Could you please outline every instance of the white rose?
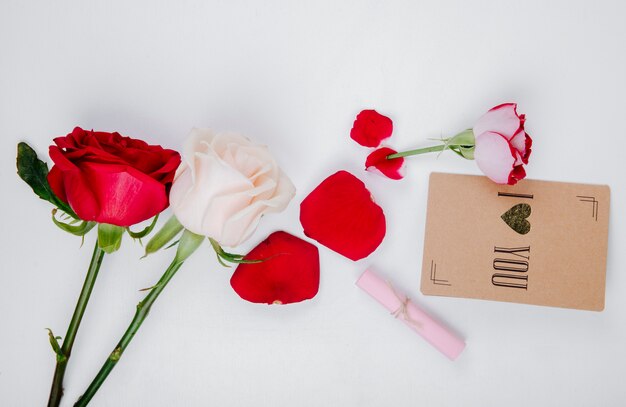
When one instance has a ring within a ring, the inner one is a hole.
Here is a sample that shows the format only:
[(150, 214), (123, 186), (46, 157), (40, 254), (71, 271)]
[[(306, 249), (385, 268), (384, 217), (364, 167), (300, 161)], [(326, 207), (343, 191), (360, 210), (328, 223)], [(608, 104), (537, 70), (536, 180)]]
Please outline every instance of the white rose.
[(283, 211), (295, 194), (295, 187), (279, 167), (266, 146), (255, 145), (248, 138), (234, 134), (216, 134), (208, 129), (193, 129), (184, 147), (182, 163), (178, 169), (170, 193), (170, 205), (178, 221), (187, 229), (194, 233), (211, 237), (222, 245), (232, 247), (237, 246), (246, 240), (254, 232), (261, 217), (267, 213)]

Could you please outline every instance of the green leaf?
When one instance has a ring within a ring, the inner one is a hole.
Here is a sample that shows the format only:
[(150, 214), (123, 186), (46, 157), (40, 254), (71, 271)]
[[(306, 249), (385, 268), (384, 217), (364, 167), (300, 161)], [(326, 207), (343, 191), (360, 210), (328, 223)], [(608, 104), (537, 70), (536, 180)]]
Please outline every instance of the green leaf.
[(159, 231), (154, 234), (146, 246), (144, 257), (159, 250), (178, 235), (183, 229), (183, 227), (174, 215), (163, 225)]
[(120, 248), (122, 239), (125, 229), (124, 227), (103, 223), (98, 223), (98, 244), (100, 248), (108, 254), (112, 253), (116, 251)]
[(139, 232), (134, 232), (129, 229), (131, 228), (126, 228), (127, 231), (131, 238), (136, 239), (140, 239), (144, 237), (151, 232), (154, 228), (157, 222), (159, 215), (158, 213), (153, 219), (150, 225), (146, 227), (146, 228)]
[(31, 187), (37, 196), (53, 204), (67, 214), (75, 218), (79, 218), (69, 205), (59, 199), (53, 192), (47, 180), (48, 168), (46, 163), (38, 159), (36, 152), (25, 142), (19, 142), (17, 148), (17, 157), (16, 162), (18, 175)]
[(173, 247), (178, 244), (180, 240), (177, 240), (173, 242), (166, 247), (165, 248), (164, 250), (167, 250)]

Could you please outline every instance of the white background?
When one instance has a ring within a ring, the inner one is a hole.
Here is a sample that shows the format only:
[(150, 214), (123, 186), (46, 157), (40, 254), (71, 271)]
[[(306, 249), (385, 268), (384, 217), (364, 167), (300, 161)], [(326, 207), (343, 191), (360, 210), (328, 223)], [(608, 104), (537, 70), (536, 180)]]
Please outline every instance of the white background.
[[(277, 228), (302, 237), (298, 203), (324, 178), (339, 169), (349, 169), (366, 182), (387, 215), (388, 234), (377, 252), (356, 264), (320, 246), (322, 273), (319, 295), (311, 301), (291, 306), (263, 306), (242, 301), (228, 285), (232, 270), (221, 268), (206, 244), (183, 267), (161, 297), (133, 343), (93, 401), (93, 406), (579, 406), (622, 406), (626, 401), (626, 320), (624, 146), (624, 95), (626, 91), (626, 9), (624, 1), (263, 1), (2, 1), (0, 8), (0, 130), (2, 213), (0, 292), (0, 406), (45, 406), (55, 362), (44, 327), (64, 336), (96, 238), (92, 232), (81, 249), (80, 239), (59, 231), (50, 221), (50, 205), (36, 198), (15, 173), (15, 145), (27, 140), (44, 158), (52, 138), (70, 132), (74, 126), (114, 131), (179, 150), (192, 125), (239, 131), (270, 147), (299, 190), (286, 212), (265, 218), (252, 239), (238, 251), (245, 252)], [(396, 182), (362, 171), (367, 150), (348, 139), (354, 116), (363, 108), (375, 108), (393, 118), (396, 130), (390, 144), (399, 149), (425, 146), (429, 137), (449, 136), (470, 126), (487, 108), (505, 101), (518, 101), (534, 143), (528, 178), (607, 184), (613, 188), (605, 312), (599, 313), (461, 299), (425, 297), (419, 291), (428, 174), (433, 171), (479, 174), (476, 165), (448, 153), (411, 159), (405, 180)], [(174, 253), (165, 251), (139, 261), (143, 249), (126, 238), (121, 251), (105, 258), (67, 373), (65, 406), (70, 406), (83, 391), (127, 325), (142, 294), (137, 290), (154, 284)], [(456, 362), (450, 362), (353, 285), (359, 274), (371, 265), (466, 338), (467, 348)]]

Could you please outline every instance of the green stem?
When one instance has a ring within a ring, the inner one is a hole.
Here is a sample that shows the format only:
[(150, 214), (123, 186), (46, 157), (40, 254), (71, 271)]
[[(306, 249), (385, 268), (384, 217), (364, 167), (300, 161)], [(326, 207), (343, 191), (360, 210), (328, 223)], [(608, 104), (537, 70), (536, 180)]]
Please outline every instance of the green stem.
[(66, 334), (60, 349), (60, 354), (57, 354), (57, 362), (48, 403), (48, 407), (58, 407), (63, 394), (63, 381), (65, 372), (76, 336), (99, 271), (105, 253), (99, 246), (97, 241), (96, 243), (92, 257), (80, 295)]
[(443, 151), (450, 146), (443, 144), (441, 145), (433, 146), (424, 148), (411, 150), (397, 153), (389, 155), (385, 158), (392, 159), (410, 156), (434, 152)]
[(85, 392), (74, 405), (76, 407), (82, 407), (87, 405), (101, 386), (116, 365), (125, 350), (146, 318), (149, 312), (151, 307), (168, 283), (182, 265), (183, 261), (179, 260), (178, 256), (169, 266), (159, 281), (143, 300), (137, 306), (135, 316), (124, 334), (113, 351), (107, 359)]

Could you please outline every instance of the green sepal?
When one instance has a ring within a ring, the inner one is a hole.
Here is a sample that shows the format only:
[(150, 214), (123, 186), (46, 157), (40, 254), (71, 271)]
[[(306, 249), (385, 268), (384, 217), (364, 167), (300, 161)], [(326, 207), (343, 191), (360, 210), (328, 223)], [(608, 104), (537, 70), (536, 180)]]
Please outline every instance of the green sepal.
[(125, 229), (124, 227), (103, 223), (98, 223), (98, 245), (104, 252), (108, 254), (112, 253), (116, 251), (120, 248), (122, 239)]
[(463, 158), (465, 158), (460, 151), (459, 151), (455, 148), (450, 148), (450, 151), (452, 151), (456, 154)]
[(49, 337), (49, 341), (55, 354), (56, 354), (56, 358), (58, 362), (62, 362), (68, 358), (62, 353), (61, 347), (58, 341), (62, 338), (59, 336), (55, 336), (50, 328), (45, 328), (48, 332)]
[(465, 159), (472, 160), (474, 159), (475, 141), (475, 136), (472, 129), (468, 129), (450, 138), (444, 140), (446, 147)]
[(48, 182), (47, 177), (49, 171), (47, 164), (39, 159), (35, 151), (25, 142), (19, 142), (17, 148), (17, 156), (16, 160), (17, 172), (21, 179), (24, 181), (33, 189), (34, 193), (42, 199), (51, 203), (73, 218), (78, 219), (78, 217), (71, 207), (56, 196), (53, 192)]
[(450, 150), (454, 152), (461, 157), (466, 159), (469, 160), (474, 160), (474, 156), (475, 146), (456, 146), (452, 147), (449, 147)]
[(147, 244), (145, 250), (144, 257), (159, 250), (178, 235), (183, 229), (183, 227), (174, 215), (161, 227), (161, 229), (155, 233)]
[(216, 253), (218, 262), (225, 267), (231, 267), (225, 263), (225, 261), (230, 263), (239, 264), (254, 264), (263, 262), (268, 259), (258, 260), (249, 260), (245, 259), (245, 255), (235, 254), (226, 252), (216, 240), (209, 238), (212, 247)]
[(173, 247), (179, 243), (180, 239), (176, 240), (170, 244), (166, 247), (163, 249), (165, 250), (169, 249)]
[(185, 229), (180, 239), (177, 249), (175, 260), (176, 263), (181, 263), (185, 261), (201, 244), (204, 241), (205, 237), (201, 235), (196, 234)]
[(472, 129), (468, 129), (450, 138), (444, 140), (447, 146), (475, 146), (475, 137)]
[(131, 238), (135, 239), (139, 239), (140, 244), (141, 243), (141, 239), (147, 235), (153, 230), (156, 225), (159, 215), (158, 213), (153, 219), (150, 225), (145, 228), (141, 231), (137, 232), (133, 232), (128, 226), (126, 230), (131, 237)]
[(96, 222), (82, 221), (77, 224), (78, 220), (74, 219), (66, 223), (56, 219), (56, 214), (58, 210), (56, 208), (52, 210), (52, 220), (55, 225), (64, 231), (72, 234), (78, 236), (84, 237), (96, 224)]
[(467, 147), (469, 146), (459, 146), (459, 152), (463, 158), (465, 158), (469, 160), (474, 160), (474, 156), (475, 146)]

